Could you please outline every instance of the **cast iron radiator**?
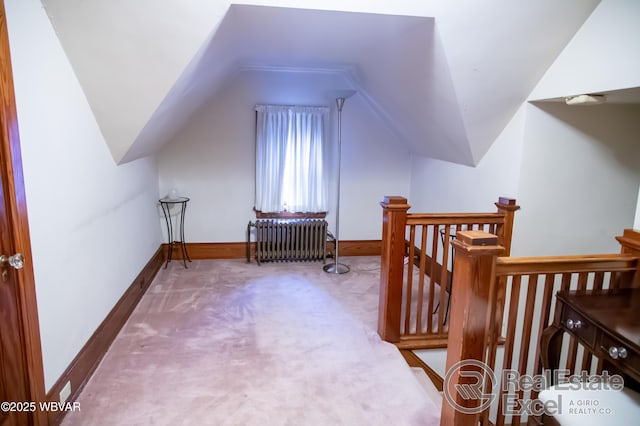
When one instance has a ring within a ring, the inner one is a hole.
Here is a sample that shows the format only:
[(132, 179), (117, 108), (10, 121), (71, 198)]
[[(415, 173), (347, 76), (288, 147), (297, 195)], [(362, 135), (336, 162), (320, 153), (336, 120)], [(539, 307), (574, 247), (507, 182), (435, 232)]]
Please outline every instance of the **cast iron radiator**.
[[(259, 219), (254, 223), (249, 222), (247, 239), (249, 248), (251, 226), (255, 226), (256, 231), (255, 256), (257, 263), (269, 261), (289, 261), (318, 260), (326, 261), (327, 253), (327, 221), (322, 219), (293, 219), (289, 220), (277, 219)], [(249, 251), (246, 258), (249, 260)]]

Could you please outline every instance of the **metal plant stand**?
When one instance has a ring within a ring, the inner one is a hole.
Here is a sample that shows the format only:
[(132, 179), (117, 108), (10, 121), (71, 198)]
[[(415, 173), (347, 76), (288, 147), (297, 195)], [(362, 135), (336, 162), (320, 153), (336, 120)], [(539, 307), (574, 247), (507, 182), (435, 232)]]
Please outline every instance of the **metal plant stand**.
[[(170, 198), (166, 197), (159, 200), (162, 208), (166, 224), (168, 237), (168, 250), (167, 259), (165, 265), (165, 269), (172, 258), (174, 245), (179, 244), (181, 249), (183, 263), (185, 268), (187, 268), (187, 261), (192, 262), (188, 254), (184, 234), (184, 220), (187, 202), (191, 199), (184, 197)], [(179, 227), (179, 240), (174, 240), (174, 234), (173, 223), (170, 212), (171, 207), (175, 205), (180, 205), (180, 213), (178, 219), (179, 223), (175, 224)]]

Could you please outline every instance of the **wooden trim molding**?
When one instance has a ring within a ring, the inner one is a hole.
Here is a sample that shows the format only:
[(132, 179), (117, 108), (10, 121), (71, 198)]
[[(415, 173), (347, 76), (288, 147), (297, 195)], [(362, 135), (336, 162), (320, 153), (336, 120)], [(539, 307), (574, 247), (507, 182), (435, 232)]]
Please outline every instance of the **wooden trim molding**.
[[(193, 260), (222, 259), (235, 259), (246, 258), (246, 254), (247, 246), (246, 242), (223, 242), (221, 243), (187, 243), (186, 246), (189, 257)], [(173, 244), (172, 259), (178, 260), (182, 260), (182, 254), (180, 244)], [(168, 244), (162, 244), (163, 255), (166, 260), (168, 250)], [(252, 258), (254, 251), (254, 244), (250, 246)]]
[[(131, 314), (153, 279), (164, 263), (164, 251), (159, 248), (100, 325), (65, 371), (47, 394), (47, 401), (58, 402), (60, 392), (67, 383), (71, 383), (71, 393), (68, 399), (69, 402), (75, 401), (107, 351), (113, 341)], [(49, 425), (57, 425), (62, 422), (65, 412), (51, 410), (48, 414)]]
[[(339, 251), (340, 256), (380, 256), (382, 249), (382, 240), (341, 240), (339, 243)], [(332, 247), (333, 243), (328, 243), (328, 246)]]
[[(219, 243), (187, 243), (186, 246), (189, 257), (192, 259), (204, 260), (209, 259), (247, 259), (247, 242), (221, 242)], [(345, 240), (340, 242), (339, 247), (341, 256), (380, 256), (382, 244), (380, 240)], [(178, 260), (182, 259), (181, 249), (178, 243), (173, 245), (172, 259)], [(249, 246), (250, 254), (250, 258), (253, 259), (255, 251), (255, 243), (251, 242)], [(161, 247), (165, 260), (168, 252), (168, 244), (164, 243)], [(327, 242), (329, 252), (333, 252), (333, 242)]]

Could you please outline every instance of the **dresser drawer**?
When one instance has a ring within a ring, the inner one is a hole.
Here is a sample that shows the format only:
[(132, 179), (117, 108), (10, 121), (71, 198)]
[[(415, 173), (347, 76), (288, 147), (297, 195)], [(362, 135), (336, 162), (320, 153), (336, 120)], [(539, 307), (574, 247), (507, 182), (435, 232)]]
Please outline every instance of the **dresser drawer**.
[[(599, 344), (600, 353), (610, 360), (613, 365), (622, 366), (627, 370), (631, 370), (630, 374), (634, 372), (636, 377), (640, 375), (640, 355), (618, 340), (604, 333), (602, 333)], [(610, 350), (615, 347), (615, 351), (611, 354)]]
[(581, 315), (568, 306), (564, 305), (562, 310), (561, 325), (572, 334), (578, 338), (584, 345), (591, 349), (595, 349), (597, 330), (592, 324)]

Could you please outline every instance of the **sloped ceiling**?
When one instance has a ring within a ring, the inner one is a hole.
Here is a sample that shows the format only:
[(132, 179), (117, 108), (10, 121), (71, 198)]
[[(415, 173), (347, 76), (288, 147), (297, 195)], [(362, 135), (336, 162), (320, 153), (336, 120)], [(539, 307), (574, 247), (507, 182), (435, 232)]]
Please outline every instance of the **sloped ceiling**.
[(115, 161), (121, 164), (154, 153), (171, 139), (196, 109), (215, 95), (221, 86), (238, 72), (249, 69), (283, 72), (342, 73), (351, 86), (336, 89), (354, 89), (397, 137), (413, 153), (467, 165), (476, 165), (541, 77), (596, 6), (600, 0), (540, 0), (520, 3), (509, 0), (476, 1), (472, 0), (441, 1), (409, 0), (394, 2), (297, 0), (295, 9), (285, 0), (264, 1), (262, 5), (232, 5), (228, 1), (184, 0), (109, 0), (42, 0), (80, 82)]

